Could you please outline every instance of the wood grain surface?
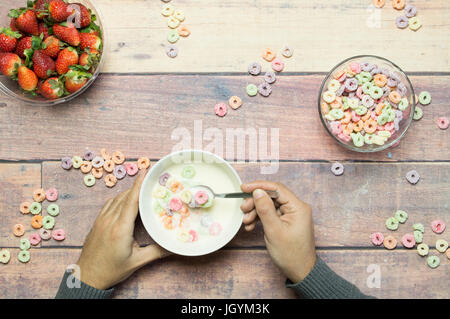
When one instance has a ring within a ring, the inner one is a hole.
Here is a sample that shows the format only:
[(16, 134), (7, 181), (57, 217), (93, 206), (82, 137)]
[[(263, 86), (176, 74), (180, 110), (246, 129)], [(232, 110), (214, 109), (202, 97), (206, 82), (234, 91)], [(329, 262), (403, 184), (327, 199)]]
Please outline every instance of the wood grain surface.
[[(279, 129), (279, 159), (284, 160), (353, 160), (388, 161), (387, 152), (391, 152), (393, 161), (444, 161), (450, 159), (450, 130), (440, 130), (434, 121), (441, 116), (450, 116), (448, 105), (449, 95), (448, 90), (449, 76), (412, 76), (411, 80), (417, 92), (428, 90), (434, 99), (430, 105), (423, 107), (424, 115), (420, 121), (414, 122), (399, 147), (375, 154), (364, 154), (348, 151), (336, 143), (326, 132), (319, 119), (317, 107), (317, 95), (324, 76), (280, 76), (274, 86), (272, 95), (266, 99), (260, 96), (252, 98), (245, 95), (245, 85), (263, 80), (261, 76), (256, 79), (249, 76), (201, 76), (171, 75), (149, 76), (121, 76), (103, 75), (85, 94), (66, 105), (51, 107), (41, 107), (19, 104), (4, 96), (0, 96), (0, 141), (0, 160), (59, 159), (64, 156), (84, 153), (86, 148), (99, 149), (103, 147), (113, 150), (120, 149), (130, 158), (137, 158), (144, 155), (156, 160), (171, 152), (181, 139), (171, 139), (175, 128), (185, 128), (191, 139), (188, 148), (205, 148), (210, 142), (203, 136), (207, 129), (218, 128), (225, 139), (227, 129), (239, 128), (246, 129)], [(222, 118), (215, 116), (213, 108), (216, 103), (227, 100), (232, 94), (243, 97), (244, 106)], [(194, 144), (194, 133), (199, 132), (203, 140), (200, 146)], [(224, 158), (228, 149), (223, 141), (222, 153)], [(273, 148), (269, 147), (269, 157), (275, 158)], [(199, 121), (201, 129), (194, 129), (195, 121)], [(246, 159), (250, 155), (247, 147)]]

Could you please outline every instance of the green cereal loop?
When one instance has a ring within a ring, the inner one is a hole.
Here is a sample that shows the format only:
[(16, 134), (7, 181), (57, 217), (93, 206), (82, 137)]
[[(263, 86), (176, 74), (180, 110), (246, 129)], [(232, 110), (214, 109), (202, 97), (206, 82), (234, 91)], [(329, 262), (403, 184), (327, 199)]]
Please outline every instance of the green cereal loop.
[(397, 219), (393, 217), (391, 217), (386, 220), (386, 228), (389, 230), (393, 230), (393, 231), (398, 229), (399, 224)]
[(167, 39), (170, 43), (174, 43), (178, 41), (179, 37), (179, 35), (177, 31), (178, 30), (171, 29), (168, 33)]
[(325, 115), (324, 118), (325, 118), (330, 121), (335, 121), (336, 119), (329, 113)]
[(353, 143), (356, 147), (362, 147), (364, 144), (364, 137), (359, 132), (357, 133), (352, 133), (351, 136)]
[(81, 157), (79, 156), (74, 156), (72, 159), (72, 164), (73, 168), (77, 169), (80, 168), (83, 161)]
[(372, 86), (372, 87), (369, 94), (370, 94), (371, 97), (376, 100), (377, 99), (381, 98), (383, 94), (384, 93), (382, 89), (377, 86)]
[(405, 211), (401, 210), (397, 210), (394, 215), (395, 219), (399, 222), (401, 223), (405, 223), (408, 218), (408, 215)]
[(47, 212), (49, 215), (54, 217), (59, 215), (59, 206), (56, 204), (50, 204), (47, 208)]
[(355, 77), (355, 79), (356, 79), (359, 86), (361, 86), (363, 84), (363, 80), (361, 74), (357, 74)]
[(448, 242), (442, 239), (440, 239), (436, 241), (436, 250), (437, 250), (442, 253), (445, 253), (448, 248)]
[(328, 113), (330, 114), (337, 120), (342, 119), (344, 116), (344, 112), (340, 109), (333, 109)]
[(168, 204), (170, 200), (171, 199), (173, 194), (170, 190), (166, 189), (166, 194), (162, 199), (164, 203)]
[(415, 120), (420, 120), (422, 118), (423, 114), (423, 112), (421, 108), (416, 105), (414, 109), (414, 113), (413, 118)]
[(427, 263), (429, 267), (433, 269), (438, 267), (440, 265), (440, 261), (439, 257), (435, 256), (429, 256), (427, 259)]
[(45, 216), (42, 221), (43, 227), (43, 228), (48, 230), (53, 229), (54, 225), (55, 225), (55, 221), (54, 217), (50, 216)]
[(409, 106), (409, 102), (407, 98), (405, 97), (403, 98), (402, 98), (398, 105), (398, 109), (401, 111), (407, 110), (405, 109)]
[(417, 223), (413, 225), (413, 230), (422, 232), (423, 233), (424, 233), (424, 229), (425, 231), (423, 224), (419, 223)]
[(189, 179), (191, 179), (195, 176), (196, 172), (194, 168), (194, 167), (189, 165), (184, 167), (181, 173), (182, 177)]
[(373, 86), (371, 82), (367, 82), (363, 84), (362, 89), (362, 90), (365, 94), (370, 95), (372, 89), (372, 85)]
[[(364, 71), (360, 73), (362, 80), (362, 81), (365, 85), (365, 83), (370, 83), (371, 79), (372, 81), (372, 75), (368, 72)], [(364, 93), (364, 88), (363, 91)]]
[(30, 206), (30, 210), (31, 214), (36, 215), (40, 213), (41, 213), (42, 207), (42, 205), (41, 204), (37, 202), (33, 202)]
[(91, 186), (95, 185), (96, 181), (95, 177), (91, 174), (88, 174), (84, 176), (84, 184), (88, 187), (93, 187)]
[(28, 239), (24, 238), (23, 237), (20, 241), (20, 246), (19, 244), (20, 250), (29, 250), (31, 246), (30, 241)]
[(389, 118), (387, 114), (385, 113), (383, 114), (381, 114), (377, 119), (377, 121), (378, 125), (382, 125), (386, 124)]
[(414, 231), (414, 237), (417, 244), (422, 243), (423, 239), (423, 233), (419, 231), (415, 230), (417, 231)]
[(344, 102), (344, 98), (342, 101), (343, 101), (343, 110), (347, 110), (350, 106), (349, 107), (348, 101), (346, 98)]
[(247, 84), (246, 91), (249, 96), (255, 96), (257, 94), (258, 90), (257, 86), (253, 84), (249, 84), (248, 86)]
[(368, 109), (366, 109), (368, 108), (362, 105), (361, 105), (359, 106), (355, 109), (355, 112), (356, 114), (361, 116), (362, 115), (366, 114)]
[(27, 263), (30, 259), (30, 252), (27, 250), (21, 250), (18, 255), (18, 260), (23, 263)]
[(391, 122), (395, 120), (395, 111), (391, 109), (389, 109), (386, 113), (386, 114), (388, 117), (388, 122)]
[(212, 196), (208, 196), (208, 201), (204, 204), (199, 206), (202, 208), (208, 208), (212, 206), (213, 204), (213, 198)]
[(367, 132), (364, 136), (364, 140), (365, 144), (370, 145), (374, 144), (373, 143), (373, 134), (369, 134)]
[(431, 95), (428, 91), (424, 91), (420, 93), (418, 99), (420, 104), (425, 105), (427, 105), (431, 103)]
[(158, 214), (162, 213), (164, 209), (159, 202), (160, 201), (156, 201), (155, 199), (153, 206), (154, 212)]
[(428, 255), (429, 251), (429, 249), (428, 245), (424, 243), (420, 243), (417, 247), (417, 251), (419, 255), (423, 257), (424, 256)]
[(359, 99), (355, 98), (352, 98), (348, 99), (348, 104), (351, 109), (356, 109), (359, 105)]

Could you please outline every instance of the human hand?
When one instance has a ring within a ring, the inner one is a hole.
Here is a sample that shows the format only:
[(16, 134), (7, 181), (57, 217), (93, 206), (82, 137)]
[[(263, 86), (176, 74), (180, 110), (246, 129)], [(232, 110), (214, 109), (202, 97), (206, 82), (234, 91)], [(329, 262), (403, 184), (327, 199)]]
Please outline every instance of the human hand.
[[(316, 262), (316, 257), (314, 235), (314, 228), (311, 207), (307, 204), (299, 199), (288, 189), (283, 184), (266, 181), (256, 181), (251, 183), (241, 184), (242, 192), (253, 193), (253, 198), (249, 198), (240, 206), (245, 215), (243, 221), (246, 231), (253, 231), (259, 218), (262, 223), (264, 231), (264, 237), (267, 249), (273, 261), (292, 282), (297, 283), (303, 280), (307, 276), (314, 266)], [(269, 197), (265, 191), (277, 191), (279, 196), (274, 201)]]
[(108, 200), (98, 216), (91, 230), (86, 239), (79, 259), (77, 263), (80, 268), (80, 280), (86, 284), (98, 289), (103, 290), (110, 288), (126, 279), (134, 272), (141, 267), (150, 262), (171, 254), (159, 246), (155, 244), (140, 248), (133, 236), (135, 221), (137, 216), (140, 187), (146, 174), (146, 170), (142, 170), (136, 180), (132, 188), (119, 194), (113, 199)]

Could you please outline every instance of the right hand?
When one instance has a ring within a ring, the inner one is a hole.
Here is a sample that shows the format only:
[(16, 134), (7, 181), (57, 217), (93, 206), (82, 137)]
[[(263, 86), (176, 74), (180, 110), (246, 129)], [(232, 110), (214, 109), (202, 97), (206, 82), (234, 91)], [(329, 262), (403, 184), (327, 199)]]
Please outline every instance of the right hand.
[[(240, 206), (245, 215), (243, 221), (246, 231), (252, 231), (260, 218), (264, 231), (264, 237), (267, 249), (274, 263), (279, 267), (286, 277), (295, 283), (302, 281), (310, 272), (313, 268), (316, 262), (316, 257), (314, 235), (314, 228), (311, 207), (306, 203), (300, 200), (288, 189), (283, 184), (266, 181), (257, 181), (241, 185), (242, 192), (253, 193), (253, 198), (249, 198)], [(274, 201), (264, 192), (269, 190), (277, 191), (279, 196)]]

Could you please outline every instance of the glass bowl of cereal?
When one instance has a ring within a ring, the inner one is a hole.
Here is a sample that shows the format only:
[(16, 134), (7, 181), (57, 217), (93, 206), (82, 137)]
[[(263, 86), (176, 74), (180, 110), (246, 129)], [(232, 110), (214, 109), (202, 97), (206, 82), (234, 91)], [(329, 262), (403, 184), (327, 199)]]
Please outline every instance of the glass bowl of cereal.
[[(71, 0), (56, 5), (66, 5), (66, 14), (56, 16), (50, 8), (52, 1), (48, 0), (29, 1), (3, 0), (0, 4), (0, 25), (6, 33), (10, 36), (12, 45), (9, 51), (0, 53), (0, 87), (0, 92), (20, 102), (41, 106), (51, 106), (69, 101), (82, 94), (92, 85), (99, 75), (105, 60), (106, 42), (105, 30), (100, 13), (91, 0)], [(35, 21), (27, 29), (27, 24), (19, 22), (23, 20)], [(8, 65), (7, 69), (1, 66)]]
[(197, 256), (209, 254), (225, 246), (236, 234), (241, 226), (243, 214), (240, 209), (243, 199), (231, 199), (215, 198), (203, 188), (198, 188), (198, 185), (205, 185), (219, 193), (240, 192), (241, 181), (239, 175), (229, 163), (216, 155), (205, 151), (195, 150), (183, 150), (168, 155), (157, 162), (150, 170), (144, 180), (140, 191), (139, 204), (140, 217), (147, 232), (160, 246), (176, 254), (188, 256)]
[(369, 55), (362, 55), (349, 58), (336, 65), (323, 80), (318, 99), (318, 109), (323, 126), (334, 140), (341, 145), (350, 150), (358, 152), (377, 152), (398, 144), (401, 139), (406, 133), (412, 121), (416, 102), (413, 87), (407, 75), (396, 65), (385, 58)]

